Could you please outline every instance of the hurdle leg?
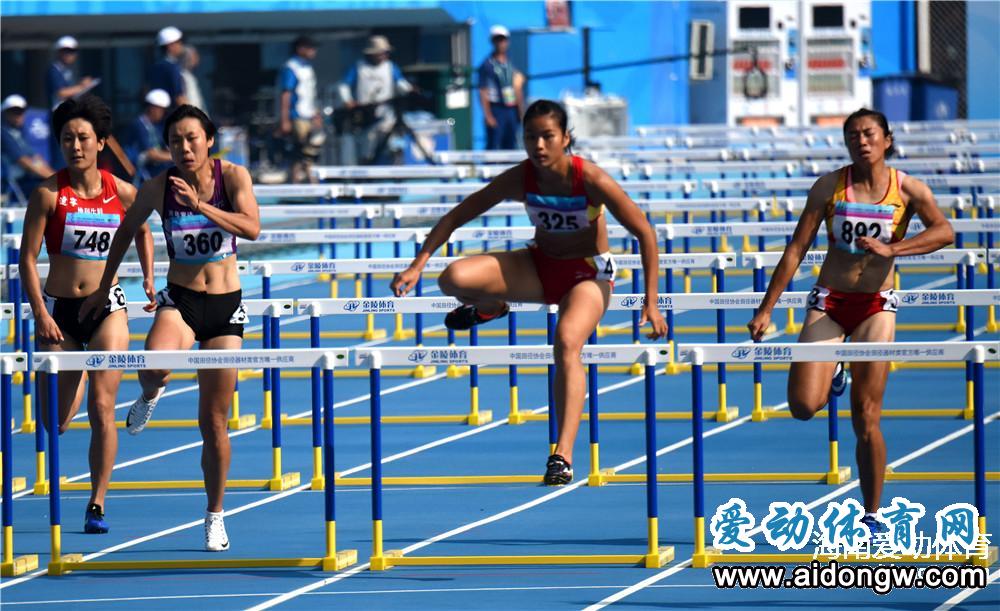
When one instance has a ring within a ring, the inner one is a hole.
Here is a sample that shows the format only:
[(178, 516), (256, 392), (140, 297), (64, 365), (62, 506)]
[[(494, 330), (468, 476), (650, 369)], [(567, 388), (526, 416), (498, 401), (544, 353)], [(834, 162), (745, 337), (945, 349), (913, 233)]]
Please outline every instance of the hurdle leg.
[[(261, 423), (261, 428), (266, 430), (272, 428), (273, 424), (272, 413), (272, 379), (270, 369), (264, 367), (262, 374), (263, 408)], [(272, 340), (271, 333), (272, 329), (270, 313), (265, 312), (262, 317), (262, 348), (267, 349), (272, 348)], [(271, 296), (270, 283), (270, 269), (264, 267), (265, 271), (262, 281), (262, 297), (268, 300)]]
[[(558, 431), (557, 412), (555, 404), (555, 396), (554, 392), (555, 380), (555, 370), (554, 365), (549, 364), (546, 368), (548, 387), (548, 415), (547, 420), (548, 426), (549, 448), (549, 455), (555, 454), (558, 438)], [(547, 342), (550, 346), (554, 344), (554, 338), (556, 323), (556, 316), (554, 308), (550, 306), (547, 316)]]
[[(604, 486), (607, 482), (604, 476), (615, 473), (613, 469), (602, 470), (600, 466), (599, 442), (598, 364), (589, 364), (587, 378), (588, 394), (588, 408), (589, 416), (588, 423), (590, 447), (590, 461), (588, 479), (588, 486)], [(596, 332), (591, 334), (588, 344), (597, 344)]]
[(49, 469), (50, 550), (51, 557), (47, 568), (49, 575), (60, 576), (70, 572), (66, 567), (67, 563), (82, 562), (82, 554), (63, 554), (61, 535), (61, 502), (59, 454), (58, 413), (58, 361), (51, 357), (48, 363), (46, 408), (48, 413)]
[[(522, 424), (527, 421), (527, 417), (531, 412), (526, 410), (522, 412), (519, 408), (519, 392), (518, 367), (515, 365), (508, 365), (509, 391), (509, 405), (508, 424), (515, 425)], [(517, 345), (518, 341), (517, 336), (517, 312), (510, 312), (508, 315), (508, 341), (509, 345)]]
[(28, 368), (23, 372), (21, 372), (21, 382), (23, 397), (23, 415), (21, 427), (21, 432), (26, 433), (33, 433), (36, 429), (37, 421), (34, 415), (34, 409), (32, 403), (32, 375), (31, 366), (33, 349), (33, 345), (30, 339), (31, 333), (32, 320), (28, 319), (23, 319), (20, 323), (21, 327), (22, 345), (18, 349), (24, 352), (27, 357)]
[(35, 481), (33, 485), (33, 494), (37, 496), (49, 494), (49, 482), (46, 475), (46, 454), (45, 445), (46, 427), (41, 425), (42, 421), (41, 409), (46, 409), (46, 405), (42, 405), (40, 388), (41, 384), (46, 382), (47, 375), (39, 371), (34, 377), (35, 400), (35, 419), (38, 424), (35, 431)]
[[(975, 485), (975, 502), (979, 515), (979, 533), (988, 533), (987, 526), (985, 444), (984, 385), (984, 369), (985, 351), (982, 346), (977, 346), (974, 352), (974, 362), (967, 361), (972, 365), (975, 388), (974, 395), (974, 453)], [(990, 545), (985, 554), (972, 557), (972, 563), (977, 566), (989, 567), (998, 560), (998, 548)]]
[[(767, 416), (763, 409), (762, 390), (762, 374), (763, 368), (760, 362), (755, 361), (752, 366), (753, 373), (754, 402), (751, 414), (751, 420), (754, 422), (760, 422), (766, 420)], [(755, 259), (753, 271), (753, 287), (755, 292), (762, 291), (764, 271), (760, 259)], [(753, 311), (755, 316), (758, 310), (756, 307)]]
[(839, 485), (847, 482), (851, 476), (851, 466), (840, 467), (839, 462), (839, 431), (838, 408), (838, 397), (830, 395), (828, 405), (828, 438), (829, 446), (828, 450), (829, 458), (829, 469), (826, 476), (826, 482), (830, 485)]
[(694, 549), (692, 555), (692, 568), (708, 568), (711, 564), (710, 555), (717, 550), (705, 546), (704, 478), (703, 421), (703, 357), (700, 351), (696, 351), (694, 361), (692, 365), (692, 436), (694, 503)]
[[(667, 334), (666, 338), (669, 352), (665, 369), (666, 375), (675, 375), (681, 370), (675, 359), (675, 331), (674, 329), (675, 315), (672, 304), (666, 311)], [(670, 294), (674, 293), (674, 269), (667, 266), (664, 280), (665, 284), (664, 287), (665, 293)], [(672, 252), (673, 239), (665, 239), (665, 250), (668, 254)]]
[[(646, 361), (644, 365), (646, 468), (647, 526), (648, 543), (645, 564), (645, 568), (660, 568), (674, 559), (674, 548), (670, 546), (659, 546), (658, 516), (656, 416), (655, 381), (655, 351), (651, 349), (646, 351)], [(592, 415), (591, 420), (592, 424), (597, 420)]]
[[(325, 553), (321, 567), (323, 571), (337, 571), (357, 563), (357, 549), (337, 551), (336, 535), (335, 477), (334, 414), (333, 359), (327, 355), (322, 370), (323, 436), (323, 455), (325, 464), (323, 480), (325, 515)], [(315, 423), (320, 417), (316, 409), (313, 416)], [(319, 368), (314, 368), (314, 373)], [(313, 489), (317, 489), (314, 484)]]
[[(738, 407), (729, 408), (727, 404), (727, 372), (725, 363), (717, 363), (718, 389), (718, 409), (715, 416), (716, 422), (728, 422), (738, 417)], [(716, 312), (717, 324), (717, 342), (726, 343), (726, 318), (724, 309), (718, 308)], [(725, 276), (723, 264), (719, 262), (715, 270), (714, 279), (715, 289), (719, 292), (725, 292)]]
[[(273, 399), (271, 407), (272, 425), (271, 429), (272, 435), (272, 476), (268, 484), (268, 489), (272, 491), (283, 491), (298, 485), (300, 481), (300, 474), (296, 472), (282, 473), (282, 425), (280, 383), (281, 368), (276, 367), (271, 369)], [(276, 349), (280, 348), (280, 310), (271, 319), (271, 339), (272, 347)]]
[(373, 352), (371, 358), (369, 375), (370, 385), (370, 403), (371, 475), (372, 527), (373, 531), (372, 550), (370, 565), (372, 571), (382, 571), (392, 567), (391, 558), (401, 554), (393, 551), (385, 552), (383, 538), (382, 507), (382, 478), (381, 415), (380, 377), (381, 373), (381, 353)]
[[(975, 401), (974, 394), (975, 390), (974, 367), (972, 361), (966, 361), (965, 365), (966, 373), (966, 405), (963, 411), (963, 417), (967, 420), (972, 419), (974, 415), (974, 405)], [(972, 306), (965, 306), (959, 309), (965, 312), (965, 337), (966, 341), (973, 341), (975, 336), (975, 328), (974, 311)], [(974, 270), (972, 262), (965, 266), (966, 288), (970, 289), (974, 289)]]
[[(318, 366), (311, 369), (311, 422), (313, 450), (313, 474), (311, 485), (311, 490), (324, 490), (326, 483), (323, 466), (323, 457), (324, 431), (320, 422), (321, 414), (321, 403), (325, 400), (325, 373)], [(310, 348), (320, 348), (320, 320), (314, 303), (310, 318)], [(320, 381), (323, 375), (324, 380)]]
[[(0, 560), (0, 576), (7, 577), (19, 576), (38, 567), (38, 555), (14, 556), (13, 535), (13, 480), (12, 431), (9, 426), (4, 426), (0, 436), (0, 452), (2, 456), (2, 514), (3, 548)], [(12, 373), (13, 365), (10, 359), (5, 357), (0, 362), (0, 419), (5, 423), (10, 421), (12, 410)]]
[[(414, 337), (416, 347), (422, 347), (423, 343), (423, 314), (417, 313), (413, 315), (415, 320)], [(435, 374), (437, 369), (433, 366), (421, 365), (414, 366), (412, 373), (412, 377), (418, 379), (424, 379)], [(415, 288), (415, 296), (419, 297), (422, 296), (422, 278), (418, 278)], [(420, 244), (414, 244), (414, 257), (419, 252)]]
[[(987, 323), (986, 330), (991, 333), (996, 333), (1000, 328), (997, 322), (995, 305), (990, 305), (987, 309)], [(996, 287), (995, 280), (995, 268), (994, 264), (987, 260), (985, 263), (987, 276), (987, 286), (992, 289)], [(987, 218), (991, 219), (994, 218), (994, 210), (995, 204), (993, 198), (989, 197), (987, 204)], [(987, 250), (991, 251), (995, 248), (994, 241), (994, 233), (989, 231), (986, 235), (986, 242)]]
[[(479, 399), (479, 369), (478, 365), (472, 365), (469, 367), (470, 377), (470, 412), (466, 423), (472, 426), (479, 426), (489, 423), (492, 419), (492, 410), (480, 410)], [(478, 346), (478, 330), (475, 326), (470, 329), (470, 346)]]

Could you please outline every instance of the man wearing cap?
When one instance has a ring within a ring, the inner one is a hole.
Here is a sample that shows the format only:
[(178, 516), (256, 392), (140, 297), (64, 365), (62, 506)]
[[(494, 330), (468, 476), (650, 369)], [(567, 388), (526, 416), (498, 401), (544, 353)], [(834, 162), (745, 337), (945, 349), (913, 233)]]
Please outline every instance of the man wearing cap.
[(507, 54), (510, 34), (507, 28), (501, 25), (494, 25), (490, 30), (490, 37), (494, 52), (479, 67), (479, 96), (485, 120), (488, 150), (508, 150), (517, 148), (517, 134), (523, 112), (523, 75), (515, 69), (509, 61)]
[(51, 109), (53, 109), (66, 99), (80, 94), (88, 89), (93, 81), (92, 77), (84, 76), (76, 83), (73, 67), (78, 57), (78, 42), (73, 36), (63, 36), (56, 41), (53, 47), (56, 53), (56, 57), (49, 67), (46, 80), (48, 101)]
[[(375, 35), (370, 37), (363, 52), (364, 58), (356, 63), (348, 72), (339, 88), (341, 99), (348, 109), (361, 107), (372, 109), (366, 125), (362, 125), (355, 136), (355, 154), (359, 163), (374, 163), (381, 160), (374, 159), (379, 142), (392, 130), (397, 117), (391, 100), (410, 93), (414, 88), (404, 77), (400, 69), (388, 58), (392, 48), (385, 36)], [(397, 159), (401, 151), (395, 150), (389, 154)]]
[(278, 102), (279, 133), (285, 138), (292, 157), (290, 179), (292, 183), (312, 182), (310, 169), (312, 164), (319, 155), (319, 146), (323, 143), (322, 116), (318, 111), (316, 74), (311, 62), (315, 59), (318, 46), (315, 40), (307, 36), (299, 36), (292, 44), (292, 55), (281, 68), (278, 75), (278, 89), (280, 96)]
[(42, 181), (52, 175), (54, 171), (42, 157), (31, 149), (23, 137), (22, 132), (27, 104), (25, 98), (16, 93), (5, 98), (0, 106), (3, 121), (0, 125), (0, 175), (2, 175), (2, 191), (12, 190), (16, 198), (25, 203), (32, 190)]
[(169, 25), (158, 32), (156, 41), (158, 46), (163, 51), (163, 57), (151, 66), (147, 75), (148, 90), (160, 89), (166, 91), (171, 100), (171, 107), (179, 106), (188, 102), (181, 73), (180, 61), (184, 51), (182, 42), (183, 34), (178, 28)]
[(138, 171), (136, 177), (139, 182), (155, 176), (171, 165), (171, 157), (162, 140), (160, 125), (171, 103), (170, 95), (162, 89), (154, 89), (145, 96), (145, 104), (143, 112), (131, 125), (125, 145), (126, 152)]

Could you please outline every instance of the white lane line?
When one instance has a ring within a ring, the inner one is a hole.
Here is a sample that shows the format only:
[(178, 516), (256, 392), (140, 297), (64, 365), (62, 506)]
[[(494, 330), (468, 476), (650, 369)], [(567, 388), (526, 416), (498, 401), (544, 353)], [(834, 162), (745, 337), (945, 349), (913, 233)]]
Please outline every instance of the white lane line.
[[(598, 611), (676, 573), (676, 566), (656, 574), (616, 593), (611, 595), (596, 603), (585, 608), (584, 611)], [(972, 431), (975, 425), (970, 424), (916, 450), (892, 462), (888, 466), (895, 468), (918, 458)], [(846, 492), (859, 486), (859, 481), (855, 479), (808, 504), (806, 508), (811, 509), (840, 496)], [(1000, 412), (996, 412), (984, 419), (987, 423), (1000, 418)], [(761, 525), (746, 534), (752, 535), (762, 531)], [(739, 562), (739, 554), (733, 554), (733, 562)], [(689, 565), (693, 559), (689, 558), (681, 564)]]
[[(935, 609), (934, 611), (949, 611), (953, 609), (958, 605), (976, 593), (983, 592), (986, 588), (981, 589), (977, 588), (968, 588), (957, 593)], [(991, 585), (997, 585), (997, 580), (1000, 579), (1000, 568), (989, 575), (987, 582), (987, 587)]]

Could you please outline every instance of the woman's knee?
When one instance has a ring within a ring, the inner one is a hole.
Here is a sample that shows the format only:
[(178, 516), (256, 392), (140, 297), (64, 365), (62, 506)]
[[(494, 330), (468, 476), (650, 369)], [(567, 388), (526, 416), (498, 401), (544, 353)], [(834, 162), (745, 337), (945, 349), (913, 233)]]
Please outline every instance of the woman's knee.
[(440, 275), (438, 279), (438, 284), (442, 292), (447, 295), (452, 296), (459, 294), (468, 283), (469, 275), (465, 270), (465, 266), (460, 261), (449, 265)]
[(803, 421), (809, 421), (826, 403), (826, 398), (818, 396), (805, 390), (799, 389), (789, 388), (788, 401), (789, 411), (795, 419)]
[(144, 370), (140, 371), (140, 382), (147, 385), (165, 386), (169, 379), (171, 372), (170, 370)]

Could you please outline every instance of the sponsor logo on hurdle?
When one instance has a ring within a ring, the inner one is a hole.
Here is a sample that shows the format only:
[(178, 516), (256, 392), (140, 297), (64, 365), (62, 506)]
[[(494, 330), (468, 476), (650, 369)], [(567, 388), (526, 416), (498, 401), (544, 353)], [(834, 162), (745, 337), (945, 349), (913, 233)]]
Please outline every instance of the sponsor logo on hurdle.
[(916, 303), (919, 299), (919, 295), (915, 293), (908, 293), (903, 296), (901, 300), (903, 304), (912, 304)]
[(740, 347), (742, 348), (737, 348), (732, 351), (731, 356), (734, 358), (742, 360), (747, 358), (752, 352), (752, 349), (749, 347)]
[(428, 351), (424, 350), (415, 350), (410, 353), (407, 357), (409, 361), (417, 363), (423, 362), (428, 356)]
[(351, 300), (346, 303), (343, 307), (344, 311), (353, 312), (357, 311), (360, 306), (360, 302), (357, 300)]
[(411, 352), (407, 357), (409, 361), (416, 363), (422, 363), (446, 365), (459, 364), (468, 364), (468, 351), (457, 349), (436, 349), (434, 350), (416, 350)]
[(354, 300), (345, 304), (345, 310), (354, 312), (360, 308), (360, 313), (392, 313), (396, 312), (396, 301), (389, 299), (367, 299), (362, 301)]
[(629, 296), (621, 298), (620, 303), (621, 307), (629, 309), (636, 307), (639, 304), (644, 302), (644, 298), (642, 298), (635, 296)]
[(430, 305), (432, 309), (448, 310), (455, 309), (457, 302), (454, 300), (446, 301), (445, 299), (440, 301), (432, 301)]
[(792, 360), (792, 350), (788, 347), (779, 347), (763, 345), (750, 346), (737, 348), (730, 353), (732, 357), (739, 360), (751, 360), (757, 362), (786, 362)]
[(292, 272), (297, 272), (301, 271), (306, 268), (306, 264), (302, 262), (296, 262), (298, 263), (293, 263), (290, 268)]
[(91, 368), (100, 368), (105, 361), (105, 357), (102, 355), (93, 355), (85, 361), (86, 365)]
[(112, 354), (108, 356), (107, 365), (107, 369), (146, 369), (146, 360), (144, 355), (140, 355), (129, 353), (121, 353), (119, 354)]

